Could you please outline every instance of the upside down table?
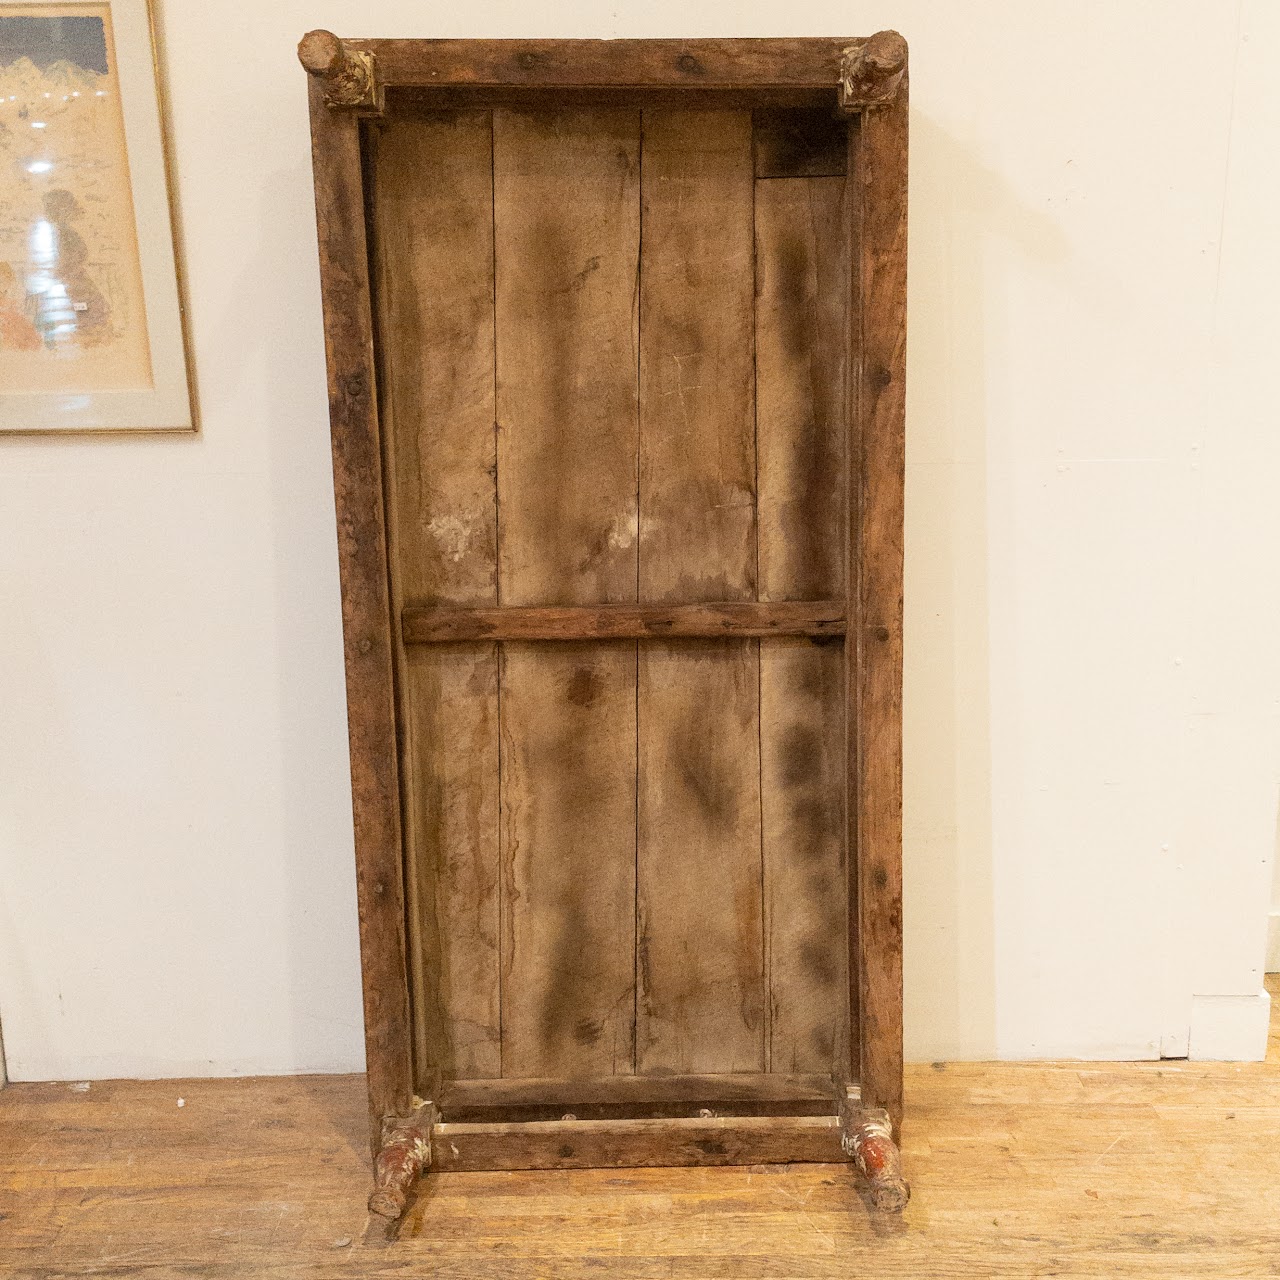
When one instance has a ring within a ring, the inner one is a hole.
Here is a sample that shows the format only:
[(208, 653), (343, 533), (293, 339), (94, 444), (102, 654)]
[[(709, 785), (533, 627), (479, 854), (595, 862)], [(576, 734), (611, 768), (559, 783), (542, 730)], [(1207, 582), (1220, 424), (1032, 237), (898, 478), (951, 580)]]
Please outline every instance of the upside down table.
[(861, 39), (544, 41), (346, 40), (312, 31), (298, 47), (309, 81), (340, 562), (376, 1212), (397, 1217), (423, 1170), (854, 1160), (876, 1207), (900, 1210), (907, 1197), (896, 1142), (901, 1116), (901, 698), (907, 97), (906, 44), (892, 31)]

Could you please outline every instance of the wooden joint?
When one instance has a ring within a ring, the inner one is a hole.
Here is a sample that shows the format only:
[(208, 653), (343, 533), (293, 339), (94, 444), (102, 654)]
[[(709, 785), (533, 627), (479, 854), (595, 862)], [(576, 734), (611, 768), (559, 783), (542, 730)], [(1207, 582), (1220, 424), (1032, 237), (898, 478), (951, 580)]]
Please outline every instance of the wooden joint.
[(870, 1202), (875, 1209), (885, 1212), (902, 1212), (910, 1197), (910, 1188), (903, 1176), (900, 1150), (893, 1139), (892, 1123), (887, 1111), (863, 1105), (855, 1089), (840, 1100), (841, 1146), (866, 1181)]
[(906, 70), (908, 49), (905, 39), (895, 31), (880, 31), (863, 41), (848, 46), (842, 53), (838, 93), (839, 107), (842, 113), (851, 114), (892, 103), (897, 95)]
[(305, 70), (324, 85), (325, 102), (332, 108), (353, 109), (368, 114), (383, 114), (385, 97), (373, 53), (347, 47), (340, 38), (326, 30), (318, 29), (307, 33), (298, 44), (298, 56)]
[(434, 1104), (428, 1102), (420, 1104), (409, 1117), (384, 1117), (381, 1146), (374, 1167), (374, 1189), (367, 1202), (370, 1212), (391, 1220), (399, 1219), (404, 1211), (412, 1188), (431, 1163), (431, 1140), (437, 1117)]

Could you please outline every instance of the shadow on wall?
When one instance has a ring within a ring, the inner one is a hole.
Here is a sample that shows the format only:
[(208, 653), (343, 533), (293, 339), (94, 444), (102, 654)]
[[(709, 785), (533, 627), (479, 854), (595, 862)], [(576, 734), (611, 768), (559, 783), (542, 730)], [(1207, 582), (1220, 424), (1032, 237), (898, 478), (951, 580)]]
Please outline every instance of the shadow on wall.
[[(264, 281), (290, 281), (289, 300), (311, 292), (310, 300), (281, 313), (266, 345), (258, 327), (243, 325), (235, 312), (209, 341), (226, 355), (226, 364), (255, 378), (264, 391), (266, 505), (271, 526), (268, 553), (276, 583), (269, 593), (277, 612), (261, 634), (274, 638), (278, 777), (273, 780), (281, 821), (282, 881), (288, 888), (279, 913), (283, 934), (282, 972), (271, 976), (280, 985), (273, 1002), (288, 1018), (294, 1070), (327, 1072), (363, 1069), (363, 1032), (337, 554), (310, 154), (301, 150), (296, 164), (272, 174), (260, 191), (259, 242), (244, 257), (234, 297), (260, 297)], [(305, 112), (305, 91), (300, 73), (291, 90)]]
[[(322, 1069), (363, 1069), (364, 1030), (355, 895), (355, 871), (337, 546), (312, 175), (309, 152), (302, 154), (296, 167), (274, 174), (263, 192), (261, 267), (269, 272), (289, 262), (288, 275), (307, 281), (313, 298), (303, 314), (283, 329), (267, 358), (271, 505), (277, 528), (273, 543), (280, 609), (276, 620), (282, 809), (287, 816), (285, 857), (289, 884), (304, 885), (320, 878), (332, 885), (323, 913), (311, 913), (306, 893), (294, 893), (288, 906), (290, 1009), (299, 1056), (317, 1061), (317, 1044), (330, 1037), (335, 1047)], [(299, 654), (309, 651), (301, 669), (327, 671), (324, 688), (317, 691), (295, 673)], [(298, 369), (312, 369), (302, 406), (297, 403)], [(298, 75), (293, 87), (305, 111), (305, 77)], [(367, 1146), (366, 1128), (351, 1138), (356, 1150)], [(314, 972), (319, 956), (328, 956), (325, 978)], [(282, 208), (296, 211), (293, 226), (278, 216)], [(316, 850), (325, 849), (327, 866), (316, 866)], [(255, 267), (246, 269), (246, 287), (252, 288)], [(334, 938), (335, 914), (341, 918), (341, 937)], [(330, 775), (318, 785), (317, 766)], [(318, 752), (317, 743), (333, 744)]]
[(905, 1046), (908, 1060), (990, 1058), (998, 1053), (993, 857), (989, 561), (994, 547), (1015, 554), (1001, 528), (1001, 496), (989, 494), (990, 458), (1009, 454), (987, 407), (987, 334), (1006, 328), (1002, 282), (987, 262), (988, 246), (1003, 239), (1036, 263), (1058, 262), (1067, 257), (1068, 243), (1052, 217), (1025, 204), (998, 173), (984, 166), (971, 148), (919, 111), (911, 112), (907, 480), (906, 510), (904, 750)]

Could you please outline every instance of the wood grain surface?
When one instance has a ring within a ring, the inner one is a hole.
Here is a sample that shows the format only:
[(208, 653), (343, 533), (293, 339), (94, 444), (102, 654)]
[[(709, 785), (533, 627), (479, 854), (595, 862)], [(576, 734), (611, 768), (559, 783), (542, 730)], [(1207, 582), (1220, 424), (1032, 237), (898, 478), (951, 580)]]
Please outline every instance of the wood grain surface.
[(842, 51), (859, 41), (854, 37), (825, 39), (565, 40), (423, 40), (389, 39), (348, 41), (351, 48), (374, 51), (382, 81), (390, 86), (622, 86), (687, 88), (692, 90), (750, 88), (758, 92), (772, 88), (814, 88), (830, 92), (834, 108)]
[[(639, 256), (639, 111), (534, 114), (494, 113), (498, 434), (499, 602), (505, 605), (596, 605), (635, 601), (637, 412), (635, 283)], [(635, 648), (512, 644), (502, 655), (503, 1075), (522, 1077), (633, 1071), (635, 915)]]
[(761, 641), (760, 674), (762, 871), (768, 984), (767, 1069), (786, 1072), (834, 1071), (837, 1051), (847, 1044), (845, 919), (845, 850), (843, 789), (845, 758), (843, 654), (840, 645), (799, 639)]
[(904, 529), (908, 87), (905, 75), (894, 103), (862, 114), (850, 128), (850, 228), (857, 254), (852, 280), (851, 310), (856, 356), (849, 378), (852, 473), (849, 596), (852, 642), (845, 645), (849, 723), (849, 844), (857, 853), (852, 866), (850, 938), (851, 1003), (858, 1012), (857, 1060), (849, 1073), (861, 1081), (865, 1102), (887, 1109), (896, 1127), (902, 1118), (902, 762), (903, 538)]
[(370, 1145), (378, 1150), (383, 1115), (406, 1113), (412, 1100), (412, 1058), (406, 945), (395, 677), (395, 644), (388, 587), (381, 445), (377, 406), (359, 122), (355, 117), (328, 109), (320, 80), (310, 77), (309, 96), (340, 574), (368, 1083)]
[(415, 1086), (422, 1097), (435, 1097), (441, 1077), (495, 1077), (501, 1073), (499, 802), (498, 646), (491, 644), (441, 646), (407, 655), (404, 680), (406, 801), (405, 820), (415, 1046)]
[[(756, 172), (769, 175), (756, 181), (756, 372), (758, 405), (759, 593), (761, 600), (809, 599), (839, 592), (845, 580), (845, 375), (849, 359), (844, 178), (809, 174), (836, 168), (829, 153), (832, 136), (845, 143), (846, 127), (820, 127), (791, 113), (756, 114)], [(768, 1066), (783, 1071), (833, 1070), (838, 1049), (848, 1052), (846, 928), (845, 743), (843, 656), (841, 647), (770, 638), (760, 643), (760, 708), (763, 883), (768, 990)], [(797, 132), (812, 143), (807, 151), (796, 140)]]
[(497, 598), (496, 438), (495, 433), (493, 188), (490, 113), (454, 113), (386, 123), (377, 133), (373, 190), (382, 420), (389, 444), (389, 510), (394, 520), (393, 569), (401, 599), (437, 605), (494, 604)]
[(637, 1071), (650, 1073), (759, 1071), (764, 1069), (763, 932), (760, 855), (758, 676), (755, 641), (723, 643), (710, 650), (698, 641), (663, 642), (643, 647), (640, 659), (639, 712), (637, 964)]
[(408, 606), (401, 615), (405, 643), (419, 644), (481, 639), (570, 640), (598, 639), (719, 638), (803, 635), (840, 637), (845, 632), (845, 600), (805, 602), (789, 601), (762, 603), (736, 601), (678, 605), (625, 605), (517, 607), (457, 609)]
[(540, 1121), (527, 1123), (442, 1124), (432, 1135), (432, 1168), (442, 1171), (548, 1168), (638, 1168), (668, 1165), (763, 1165), (797, 1161), (835, 1162), (842, 1157), (840, 1124), (835, 1116), (769, 1116), (691, 1117), (621, 1120), (617, 1119)]
[[(640, 600), (647, 602), (754, 599), (756, 578), (753, 317), (753, 183), (751, 118), (747, 112), (644, 112), (640, 302)], [(763, 962), (759, 837), (758, 644), (740, 639), (712, 647), (688, 641), (645, 643), (639, 650), (637, 1069), (642, 1072), (759, 1071), (763, 1066)]]
[(0, 1092), (0, 1249), (5, 1274), (18, 1280), (135, 1275), (154, 1280), (379, 1280), (428, 1274), (441, 1280), (582, 1280), (606, 1274), (624, 1280), (838, 1280), (862, 1274), (890, 1280), (1028, 1280), (1111, 1280), (1260, 1280), (1280, 1274), (1280, 1238), (1274, 1229), (1280, 1174), (1280, 978), (1272, 974), (1273, 1034), (1267, 1063), (959, 1063), (907, 1066), (904, 1159), (914, 1195), (900, 1221), (868, 1212), (849, 1164), (428, 1175), (393, 1243), (371, 1227), (363, 1204), (371, 1182), (362, 1076), (14, 1085)]
[(755, 185), (756, 229), (756, 372), (759, 430), (759, 595), (762, 600), (812, 600), (838, 594), (845, 582), (845, 381), (848, 358), (845, 184), (841, 178), (797, 178), (758, 180)]
[[(486, 113), (465, 113), (389, 122), (376, 134), (374, 215), (382, 423), (387, 437), (388, 538), (393, 609), (411, 599), (438, 605), (497, 605), (497, 538), (491, 117)], [(399, 653), (406, 882), (416, 1090), (431, 1098), (441, 1075), (496, 1076), (500, 1073), (498, 807), (498, 657), (496, 644), (475, 644)]]
[(644, 112), (640, 302), (640, 515), (639, 598), (646, 603), (754, 599), (756, 578), (755, 509), (755, 428), (753, 322), (754, 256), (751, 116), (746, 112)]
[(635, 658), (633, 646), (562, 646), (509, 643), (502, 653), (502, 855), (504, 886), (502, 997), (502, 1075), (540, 1077), (628, 1073), (634, 1069), (635, 843)]
[(637, 312), (635, 295), (640, 241), (640, 115), (639, 111), (523, 113), (494, 112), (498, 455), (500, 602), (505, 605), (566, 605), (635, 602), (636, 598)]
[(439, 1103), (442, 1116), (448, 1122), (540, 1120), (564, 1119), (567, 1113), (578, 1119), (678, 1117), (695, 1117), (702, 1113), (721, 1115), (835, 1115), (836, 1101), (830, 1074), (738, 1074), (638, 1076), (618, 1075), (569, 1079), (477, 1080), (448, 1082), (440, 1093)]

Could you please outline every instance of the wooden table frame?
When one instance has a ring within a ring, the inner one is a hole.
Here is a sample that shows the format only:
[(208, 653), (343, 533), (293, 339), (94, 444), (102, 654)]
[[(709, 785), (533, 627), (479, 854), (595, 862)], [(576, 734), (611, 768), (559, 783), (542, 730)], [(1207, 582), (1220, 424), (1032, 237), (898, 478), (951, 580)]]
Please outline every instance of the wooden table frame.
[[(902, 1112), (901, 718), (907, 139), (906, 43), (893, 31), (862, 39), (728, 40), (345, 40), (313, 31), (298, 46), (309, 84), (342, 598), (371, 1134), (377, 1173), (371, 1208), (394, 1219), (424, 1167), (521, 1167), (562, 1164), (748, 1163), (771, 1159), (829, 1159), (847, 1153), (868, 1179), (873, 1204), (899, 1210), (908, 1196), (895, 1143)], [(849, 550), (846, 598), (814, 605), (727, 604), (503, 610), (407, 610), (403, 620), (392, 618), (366, 231), (366, 177), (362, 160), (362, 117), (380, 114), (389, 94), (413, 95), (432, 104), (548, 100), (718, 100), (781, 105), (828, 104), (850, 117), (846, 213), (851, 240), (851, 358), (847, 390)], [(416, 1099), (413, 1086), (394, 664), (397, 624), (410, 642), (481, 635), (535, 637), (844, 634), (846, 673), (850, 1050), (847, 1075), (827, 1116), (789, 1114), (762, 1094), (754, 1115), (665, 1119), (521, 1119), (519, 1096), (486, 1124), (440, 1123), (439, 1102)], [(471, 1161), (457, 1159), (453, 1131), (469, 1129)]]

